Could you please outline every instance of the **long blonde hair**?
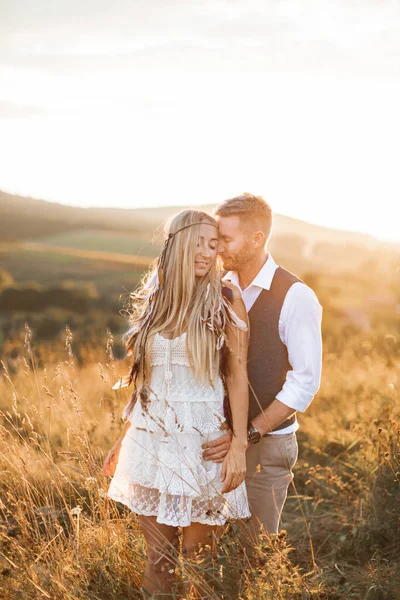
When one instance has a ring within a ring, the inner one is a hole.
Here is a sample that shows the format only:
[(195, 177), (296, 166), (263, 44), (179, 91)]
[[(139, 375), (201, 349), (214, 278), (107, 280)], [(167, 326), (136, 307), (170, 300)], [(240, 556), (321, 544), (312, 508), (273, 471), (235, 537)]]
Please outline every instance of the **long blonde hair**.
[(220, 352), (224, 339), (224, 327), (227, 316), (222, 299), (222, 287), (221, 282), (222, 266), (217, 258), (206, 275), (200, 278), (195, 277), (195, 259), (199, 237), (199, 226), (203, 223), (218, 227), (215, 219), (207, 212), (191, 209), (181, 211), (167, 222), (164, 231), (165, 242), (163, 250), (152, 269), (142, 280), (137, 289), (131, 296), (129, 308), (129, 315), (132, 327), (126, 344), (128, 355), (132, 355), (133, 361), (129, 382), (134, 381), (135, 387), (132, 397), (124, 411), (123, 418), (128, 418), (136, 399), (140, 397), (144, 409), (148, 399), (151, 372), (150, 349), (153, 336), (173, 324), (177, 333), (187, 332), (186, 340), (188, 356), (195, 379), (199, 382), (213, 384), (220, 371)]

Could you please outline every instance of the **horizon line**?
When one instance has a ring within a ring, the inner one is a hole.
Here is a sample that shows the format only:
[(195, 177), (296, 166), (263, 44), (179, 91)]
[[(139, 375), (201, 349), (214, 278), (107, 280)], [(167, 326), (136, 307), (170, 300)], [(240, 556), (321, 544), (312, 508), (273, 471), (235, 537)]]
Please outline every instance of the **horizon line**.
[[(106, 206), (92, 205), (86, 206), (79, 204), (71, 204), (59, 201), (13, 192), (7, 191), (0, 187), (0, 194), (4, 194), (21, 198), (29, 199), (56, 205), (87, 210), (95, 209), (100, 210), (119, 210), (130, 211), (155, 209), (168, 209), (185, 207), (187, 205), (181, 204), (157, 205), (157, 204), (149, 206), (145, 205), (129, 208), (121, 206)], [(280, 216), (294, 221), (298, 221), (306, 225), (327, 230), (333, 232), (346, 233), (365, 237), (386, 244), (400, 246), (400, 239), (387, 238), (365, 231), (351, 229), (332, 227), (323, 224), (310, 221), (279, 212), (273, 211), (273, 215)], [(219, 202), (203, 202), (205, 203), (192, 204), (193, 208), (203, 206), (217, 206)]]

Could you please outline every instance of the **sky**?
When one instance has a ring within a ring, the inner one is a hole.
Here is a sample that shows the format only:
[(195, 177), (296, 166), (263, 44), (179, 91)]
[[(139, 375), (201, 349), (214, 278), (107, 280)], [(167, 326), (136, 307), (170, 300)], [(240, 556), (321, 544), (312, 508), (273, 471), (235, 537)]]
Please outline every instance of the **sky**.
[(216, 203), (245, 191), (265, 196), (275, 212), (326, 226), (370, 233), (382, 239), (400, 241), (400, 0), (181, 0), (171, 1), (151, 0), (0, 0), (0, 190), (78, 206), (109, 206), (128, 207)]

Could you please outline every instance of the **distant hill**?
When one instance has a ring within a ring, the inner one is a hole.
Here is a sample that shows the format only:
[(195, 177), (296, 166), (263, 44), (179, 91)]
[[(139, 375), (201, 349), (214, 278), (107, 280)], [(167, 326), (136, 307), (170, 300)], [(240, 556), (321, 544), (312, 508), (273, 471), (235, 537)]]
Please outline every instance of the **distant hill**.
[[(107, 307), (117, 314), (127, 293), (135, 288), (143, 273), (159, 253), (162, 242), (160, 231), (166, 218), (183, 209), (179, 207), (128, 209), (106, 208), (79, 208), (0, 192), (0, 283), (9, 295), (5, 305), (20, 306), (18, 297), (25, 301), (24, 289), (40, 298), (48, 293), (57, 296), (67, 286), (92, 286), (98, 296), (93, 302), (99, 312)], [(326, 228), (277, 214), (272, 237), (268, 247), (277, 263), (296, 274), (318, 291), (321, 286), (320, 281), (324, 280), (324, 303), (334, 301), (339, 308), (353, 309), (365, 317), (363, 305), (371, 295), (371, 281), (380, 283), (375, 292), (374, 305), (386, 301), (380, 290), (382, 281), (389, 286), (385, 293), (392, 300), (394, 283), (400, 259), (400, 244), (386, 244), (368, 235)], [(8, 327), (9, 317), (0, 314), (0, 333), (2, 320)], [(200, 208), (213, 212), (215, 205), (207, 205)], [(22, 312), (19, 317), (23, 326), (25, 317)], [(6, 292), (0, 290), (0, 297)]]
[[(83, 230), (114, 231), (151, 235), (154, 230), (161, 227), (166, 218), (179, 211), (182, 207), (166, 207), (130, 209), (110, 208), (88, 208), (74, 207), (32, 198), (13, 195), (0, 191), (0, 241), (34, 240), (61, 233)], [(366, 234), (332, 229), (315, 225), (293, 218), (276, 214), (274, 227), (273, 238), (302, 238), (306, 248), (320, 242), (332, 244), (348, 244), (371, 248), (382, 244), (372, 236)], [(198, 208), (212, 212), (216, 205), (206, 205)]]

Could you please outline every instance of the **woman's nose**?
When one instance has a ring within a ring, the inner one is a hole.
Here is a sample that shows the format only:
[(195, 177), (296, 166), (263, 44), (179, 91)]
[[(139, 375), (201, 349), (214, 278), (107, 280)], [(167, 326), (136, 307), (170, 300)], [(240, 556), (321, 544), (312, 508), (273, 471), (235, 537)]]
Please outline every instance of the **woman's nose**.
[(199, 254), (204, 257), (209, 257), (210, 255), (210, 250), (208, 246), (204, 244), (201, 244), (199, 248)]
[(210, 257), (210, 252), (209, 248), (205, 247), (206, 248), (201, 249), (200, 253), (201, 255), (202, 256), (208, 258)]

